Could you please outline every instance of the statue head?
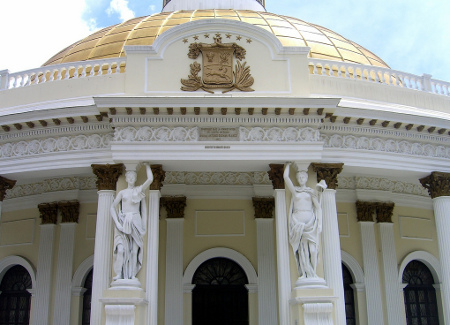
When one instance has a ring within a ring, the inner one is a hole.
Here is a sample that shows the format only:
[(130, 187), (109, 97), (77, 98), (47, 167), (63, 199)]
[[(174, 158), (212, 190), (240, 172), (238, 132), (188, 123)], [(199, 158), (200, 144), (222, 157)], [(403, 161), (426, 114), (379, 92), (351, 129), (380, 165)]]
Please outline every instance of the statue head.
[(299, 170), (296, 174), (297, 182), (298, 180), (299, 185), (303, 186), (307, 184), (306, 183), (308, 179), (308, 172), (305, 170)]
[(134, 185), (136, 181), (137, 177), (137, 173), (134, 171), (127, 171), (125, 174), (125, 178), (127, 183), (131, 185)]

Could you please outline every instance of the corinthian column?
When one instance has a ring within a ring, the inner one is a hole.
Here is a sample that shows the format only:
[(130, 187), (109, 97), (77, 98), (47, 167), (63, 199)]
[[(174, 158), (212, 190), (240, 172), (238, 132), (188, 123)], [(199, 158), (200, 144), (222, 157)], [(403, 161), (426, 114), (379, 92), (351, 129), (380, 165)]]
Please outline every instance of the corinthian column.
[(258, 267), (258, 317), (260, 325), (272, 325), (277, 323), (278, 318), (276, 305), (275, 264), (274, 266), (275, 257), (273, 233), (273, 212), (275, 203), (273, 198), (259, 198), (257, 197), (252, 199), (255, 212), (255, 218), (257, 226), (257, 245)]
[(289, 302), (291, 290), (289, 256), (289, 247), (287, 227), (287, 214), (286, 203), (285, 186), (283, 176), (283, 171), (284, 165), (280, 164), (270, 164), (270, 170), (268, 173), (273, 185), (274, 190), (275, 204), (276, 239), (277, 255), (278, 289), (279, 325), (288, 325), (290, 312), (289, 307)]
[(183, 234), (184, 212), (186, 204), (186, 197), (162, 197), (162, 205), (166, 208), (167, 214), (166, 260), (165, 301), (165, 324), (170, 325), (183, 325), (183, 285), (182, 281), (183, 273)]
[(444, 315), (445, 323), (450, 322), (450, 236), (448, 236), (448, 231), (450, 228), (450, 173), (436, 172), (432, 172), (430, 175), (424, 178), (420, 179), (421, 184), (427, 189), (433, 201), (433, 206), (436, 225), (440, 260), (442, 279), (442, 286), (441, 288), (442, 292)]
[(97, 176), (98, 202), (95, 240), (94, 257), (93, 280), (91, 311), (91, 324), (102, 324), (102, 304), (100, 301), (104, 291), (108, 288), (111, 281), (112, 236), (112, 218), (110, 215), (110, 211), (114, 198), (117, 180), (123, 171), (123, 164), (105, 165), (92, 164), (93, 173)]
[(0, 176), (0, 219), (1, 221), (2, 204), (4, 199), (6, 195), (6, 190), (13, 188), (16, 182), (15, 180), (11, 180)]
[(158, 325), (158, 319), (157, 315), (158, 305), (158, 261), (159, 239), (159, 222), (160, 196), (161, 198), (160, 190), (165, 177), (165, 171), (163, 170), (161, 165), (151, 165), (154, 180), (150, 187), (149, 196), (149, 203), (148, 211), (149, 213), (147, 249), (147, 263), (146, 286), (146, 298), (149, 303), (148, 311), (146, 316), (147, 320), (146, 324), (153, 325)]
[(336, 316), (337, 324), (342, 325), (346, 324), (345, 306), (343, 285), (342, 268), (342, 264), (339, 233), (336, 202), (337, 175), (342, 171), (343, 163), (336, 164), (318, 163), (312, 163), (313, 170), (317, 173), (317, 183), (324, 179), (328, 187), (324, 191), (322, 195), (323, 221), (323, 233), (322, 231), (324, 275), (328, 286), (333, 289), (334, 293), (338, 298), (336, 302)]

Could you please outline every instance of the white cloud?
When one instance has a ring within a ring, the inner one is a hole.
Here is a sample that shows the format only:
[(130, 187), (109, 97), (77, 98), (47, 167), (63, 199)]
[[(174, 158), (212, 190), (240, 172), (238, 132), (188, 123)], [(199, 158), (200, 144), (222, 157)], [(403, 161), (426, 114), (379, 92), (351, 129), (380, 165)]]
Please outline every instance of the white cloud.
[(20, 1), (0, 1), (0, 12), (4, 13), (0, 22), (0, 38), (2, 42), (0, 54), (0, 69), (8, 69), (12, 72), (25, 70), (38, 67), (59, 51), (91, 33), (95, 27), (81, 19), (85, 6), (84, 0), (73, 0), (65, 2), (63, 6), (59, 0), (22, 0)]
[(110, 4), (107, 10), (107, 14), (110, 15), (114, 13), (118, 13), (120, 17), (121, 20), (124, 21), (135, 17), (135, 13), (128, 7), (128, 1), (126, 0), (111, 0)]

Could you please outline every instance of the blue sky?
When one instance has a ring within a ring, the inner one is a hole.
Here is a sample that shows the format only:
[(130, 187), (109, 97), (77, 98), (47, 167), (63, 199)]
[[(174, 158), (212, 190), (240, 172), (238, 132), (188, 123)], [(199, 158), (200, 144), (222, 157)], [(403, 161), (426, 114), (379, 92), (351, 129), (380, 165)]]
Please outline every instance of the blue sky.
[[(383, 59), (394, 69), (419, 75), (426, 73), (433, 75), (433, 78), (450, 81), (450, 0), (380, 0), (374, 1), (360, 0), (266, 0), (266, 9), (271, 12), (296, 17), (331, 29), (369, 49)], [(21, 1), (0, 1), (0, 11), (4, 14), (0, 22), (0, 38), (3, 44), (0, 53), (0, 69), (8, 69), (13, 72), (38, 67), (54, 54), (65, 47), (100, 28), (119, 23), (124, 20), (137, 16), (149, 15), (161, 11), (162, 0), (72, 0), (64, 2), (56, 0), (23, 0)]]

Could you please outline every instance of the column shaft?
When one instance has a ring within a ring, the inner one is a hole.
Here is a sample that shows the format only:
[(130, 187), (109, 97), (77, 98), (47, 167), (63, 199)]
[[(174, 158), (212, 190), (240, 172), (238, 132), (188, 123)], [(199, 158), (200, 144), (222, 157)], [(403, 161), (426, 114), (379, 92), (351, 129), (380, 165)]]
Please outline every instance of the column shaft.
[(404, 304), (399, 293), (401, 292), (398, 281), (398, 273), (396, 251), (394, 236), (393, 223), (384, 222), (379, 224), (380, 234), (381, 240), (382, 260), (387, 308), (388, 325), (397, 325), (404, 324), (406, 319), (404, 308)]
[(334, 293), (338, 298), (336, 302), (336, 316), (337, 324), (342, 325), (346, 324), (345, 306), (342, 271), (342, 265), (339, 233), (336, 203), (336, 190), (332, 189), (325, 189), (322, 195), (323, 219), (323, 233), (322, 231), (323, 249), (324, 275), (328, 286), (333, 289)]
[(258, 265), (258, 280), (259, 284), (258, 289), (258, 311), (259, 325), (270, 325), (277, 324), (276, 292), (275, 277), (275, 257), (273, 231), (273, 219), (256, 218), (257, 230), (257, 243)]
[(166, 259), (166, 274), (165, 307), (165, 325), (183, 325), (183, 286), (182, 282), (183, 274), (183, 228), (184, 218), (166, 218), (167, 224)]
[(366, 295), (368, 314), (368, 325), (375, 325), (384, 324), (383, 312), (380, 286), (379, 269), (375, 237), (374, 226), (374, 221), (360, 221), (361, 236), (362, 240), (363, 256), (364, 269), (365, 277)]
[(160, 190), (149, 190), (149, 205), (148, 210), (149, 214), (148, 227), (147, 234), (148, 232), (147, 249), (147, 264), (146, 287), (146, 299), (148, 300), (149, 304), (146, 324), (153, 325), (157, 325), (158, 317), (157, 319), (158, 301), (158, 261), (159, 239), (159, 210), (160, 206), (159, 202), (160, 198)]
[(448, 229), (450, 229), (450, 196), (440, 196), (433, 199), (433, 204), (437, 233), (441, 269), (442, 279), (441, 289), (442, 291), (443, 308), (445, 323), (450, 322), (450, 238), (448, 235)]
[(60, 226), (60, 233), (57, 264), (56, 285), (54, 309), (54, 315), (53, 324), (70, 324), (70, 317), (72, 282), (73, 255), (74, 251), (74, 237), (77, 223), (62, 223)]
[(278, 283), (278, 287), (279, 325), (289, 325), (289, 316), (290, 312), (289, 303), (291, 289), (291, 285), (289, 257), (289, 247), (287, 225), (287, 219), (286, 198), (284, 189), (274, 189), (275, 205), (276, 232), (277, 252), (277, 261)]
[(111, 280), (112, 240), (112, 219), (110, 215), (110, 211), (114, 198), (115, 191), (111, 190), (100, 190), (98, 193), (98, 202), (96, 226), (95, 244), (94, 253), (93, 283), (91, 309), (91, 324), (102, 324), (102, 304), (100, 301), (105, 290), (109, 287)]
[(35, 304), (33, 310), (32, 321), (33, 319), (33, 325), (49, 325), (49, 313), (51, 289), (53, 250), (54, 242), (55, 224), (44, 224), (40, 226), (40, 233), (39, 252), (36, 276), (36, 287)]

